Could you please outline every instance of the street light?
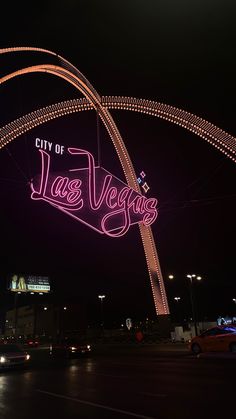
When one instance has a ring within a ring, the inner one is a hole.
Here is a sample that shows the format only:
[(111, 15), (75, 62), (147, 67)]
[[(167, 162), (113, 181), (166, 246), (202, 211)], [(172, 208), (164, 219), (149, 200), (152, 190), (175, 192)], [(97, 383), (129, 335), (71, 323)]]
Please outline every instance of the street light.
[(99, 300), (100, 298), (101, 304), (101, 325), (103, 328), (104, 323), (103, 318), (103, 299), (107, 296), (103, 295), (98, 295)]
[(195, 279), (199, 281), (202, 279), (201, 276), (198, 276), (194, 274), (188, 274), (187, 276), (190, 280), (190, 296), (191, 304), (192, 316), (194, 325), (195, 333), (196, 337), (198, 335), (196, 319), (195, 307), (194, 304), (193, 287), (193, 280)]
[(175, 299), (178, 303), (180, 301), (181, 297), (174, 297), (174, 301)]
[[(193, 289), (193, 282), (194, 280), (201, 281), (202, 279), (202, 277), (198, 275), (194, 274), (187, 274), (187, 278), (191, 279), (190, 280), (190, 293), (191, 307), (192, 317), (194, 324), (194, 326), (196, 337), (198, 333), (197, 330), (197, 326), (196, 319), (194, 302)], [(174, 276), (175, 275), (172, 274), (168, 275), (168, 278), (172, 280), (173, 278), (174, 280)], [(180, 297), (174, 297), (175, 301), (178, 303), (180, 299)], [(235, 302), (236, 304), (236, 301)]]

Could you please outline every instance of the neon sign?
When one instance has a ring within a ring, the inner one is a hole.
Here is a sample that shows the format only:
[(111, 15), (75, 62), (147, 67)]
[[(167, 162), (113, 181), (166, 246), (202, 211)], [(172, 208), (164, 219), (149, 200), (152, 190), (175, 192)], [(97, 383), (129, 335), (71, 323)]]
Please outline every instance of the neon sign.
[[(147, 226), (151, 225), (155, 220), (157, 216), (157, 199), (153, 198), (147, 198), (130, 187), (102, 167), (96, 167), (94, 159), (91, 153), (85, 150), (77, 148), (68, 148), (68, 153), (72, 161), (72, 168), (60, 173), (51, 171), (51, 157), (45, 150), (39, 149), (41, 156), (41, 175), (34, 178), (31, 183), (32, 192), (30, 197), (34, 200), (43, 200), (81, 222), (87, 225), (100, 233), (113, 237), (119, 237), (125, 234), (129, 230), (130, 226), (140, 222)], [(78, 168), (78, 163), (81, 158), (86, 161), (85, 168), (80, 165)]]
[(143, 170), (140, 174), (140, 175), (137, 179), (138, 182), (142, 187), (145, 193), (147, 193), (150, 188), (147, 183), (148, 182), (144, 181), (144, 179), (146, 176), (146, 175)]

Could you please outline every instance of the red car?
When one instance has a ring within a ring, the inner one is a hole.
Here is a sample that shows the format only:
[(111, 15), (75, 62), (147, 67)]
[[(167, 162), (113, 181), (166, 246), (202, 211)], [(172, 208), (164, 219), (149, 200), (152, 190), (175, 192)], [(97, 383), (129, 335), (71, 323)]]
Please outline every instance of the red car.
[(85, 356), (90, 354), (91, 352), (91, 345), (85, 341), (84, 340), (76, 339), (63, 339), (63, 341), (59, 343), (51, 344), (50, 347), (50, 355), (54, 356), (58, 356), (68, 358), (72, 358), (80, 356)]
[(205, 331), (201, 334), (192, 338), (189, 343), (189, 349), (196, 355), (202, 352), (231, 352), (236, 353), (236, 324), (230, 325), (216, 326), (209, 329)]
[(29, 347), (34, 347), (34, 348), (39, 346), (39, 342), (36, 340), (31, 339), (27, 341), (26, 340), (26, 345)]

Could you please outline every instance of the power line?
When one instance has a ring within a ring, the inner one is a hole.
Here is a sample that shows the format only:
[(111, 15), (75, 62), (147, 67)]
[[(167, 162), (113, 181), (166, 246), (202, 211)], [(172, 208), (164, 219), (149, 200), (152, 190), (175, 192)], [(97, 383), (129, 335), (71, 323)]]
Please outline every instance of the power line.
[(19, 165), (17, 161), (12, 154), (8, 148), (8, 147), (5, 146), (5, 150), (6, 150), (9, 156), (10, 156), (14, 163), (16, 167), (21, 174), (25, 179), (29, 184), (30, 180), (22, 169)]

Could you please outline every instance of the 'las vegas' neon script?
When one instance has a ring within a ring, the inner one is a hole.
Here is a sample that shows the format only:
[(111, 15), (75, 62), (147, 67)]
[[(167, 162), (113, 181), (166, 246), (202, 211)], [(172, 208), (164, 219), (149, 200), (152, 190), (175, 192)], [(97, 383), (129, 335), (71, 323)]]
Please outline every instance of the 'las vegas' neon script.
[[(41, 175), (33, 179), (31, 185), (32, 192), (30, 197), (34, 200), (43, 200), (69, 215), (79, 221), (87, 225), (100, 233), (113, 237), (119, 237), (125, 234), (129, 229), (130, 225), (138, 223), (142, 223), (146, 226), (151, 225), (155, 220), (157, 216), (157, 199), (144, 196), (133, 189), (101, 167), (96, 167), (92, 154), (85, 150), (76, 148), (68, 148), (68, 152), (71, 157), (76, 160), (76, 167), (70, 169), (65, 172), (50, 172), (51, 159), (49, 154), (45, 151), (41, 149), (39, 151), (41, 155)], [(86, 159), (86, 168), (78, 167), (78, 162), (81, 157)]]

